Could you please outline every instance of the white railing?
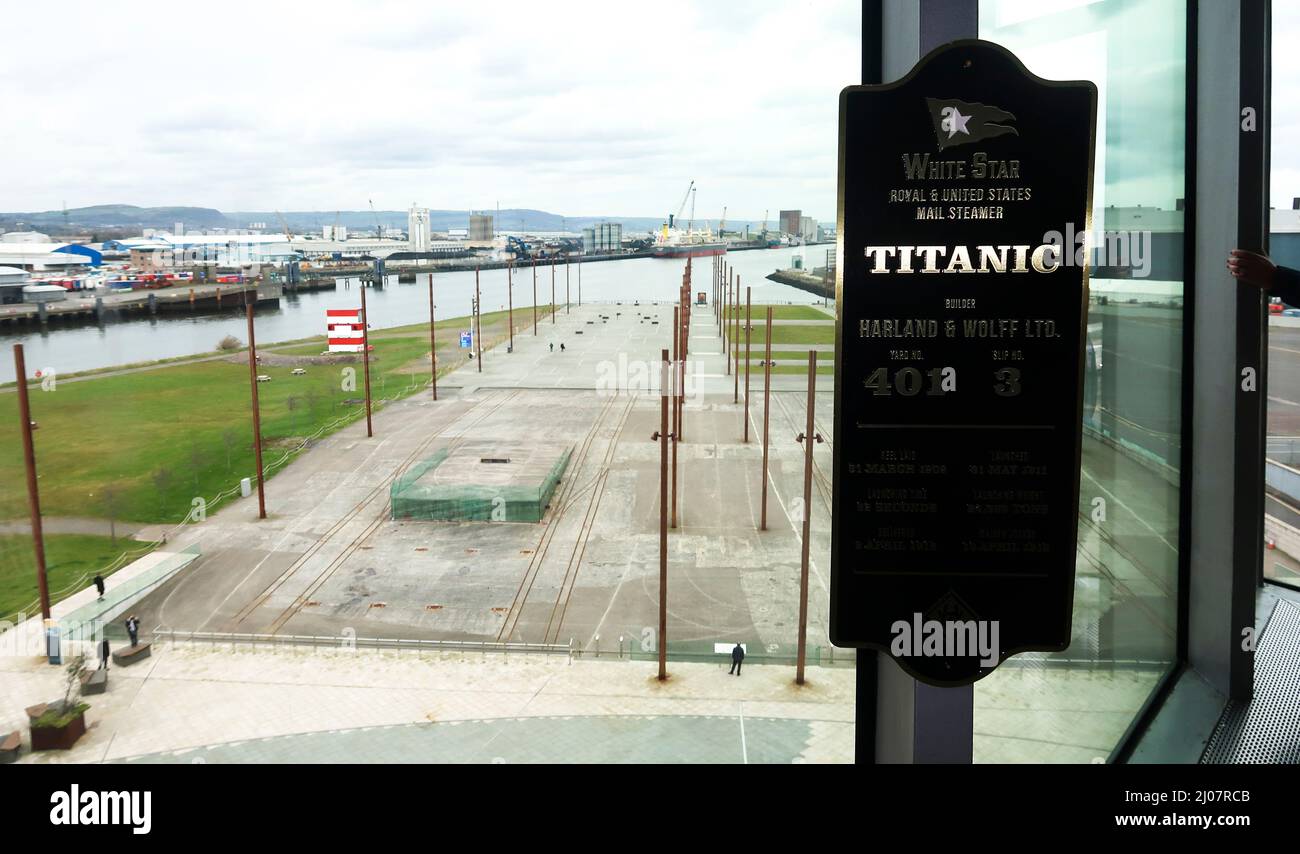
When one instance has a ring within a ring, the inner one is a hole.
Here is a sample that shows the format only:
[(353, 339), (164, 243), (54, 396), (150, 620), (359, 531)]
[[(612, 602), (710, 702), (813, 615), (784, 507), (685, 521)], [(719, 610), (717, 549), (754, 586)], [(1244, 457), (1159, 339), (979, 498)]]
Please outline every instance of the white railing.
[(295, 647), (329, 648), (347, 650), (356, 648), (431, 651), (435, 652), (450, 651), (502, 654), (570, 655), (571, 647), (566, 644), (420, 639), (242, 633), (185, 631), (156, 627), (151, 634), (154, 642), (203, 644), (277, 648), (286, 646)]

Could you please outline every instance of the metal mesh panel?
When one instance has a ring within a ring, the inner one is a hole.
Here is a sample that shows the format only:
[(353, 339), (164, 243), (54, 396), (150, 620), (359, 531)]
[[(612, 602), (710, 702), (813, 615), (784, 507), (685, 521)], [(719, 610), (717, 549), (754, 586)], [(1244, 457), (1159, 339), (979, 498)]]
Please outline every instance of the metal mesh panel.
[(1283, 600), (1279, 600), (1256, 649), (1254, 698), (1248, 702), (1230, 701), (1211, 736), (1201, 760), (1202, 764), (1300, 764), (1300, 609)]
[(430, 477), (449, 458), (450, 450), (443, 449), (413, 466), (395, 480), (390, 489), (391, 518), (432, 521), (482, 521), (539, 522), (571, 458), (572, 448), (568, 448), (537, 478), (525, 483), (480, 484), (460, 482), (441, 483)]

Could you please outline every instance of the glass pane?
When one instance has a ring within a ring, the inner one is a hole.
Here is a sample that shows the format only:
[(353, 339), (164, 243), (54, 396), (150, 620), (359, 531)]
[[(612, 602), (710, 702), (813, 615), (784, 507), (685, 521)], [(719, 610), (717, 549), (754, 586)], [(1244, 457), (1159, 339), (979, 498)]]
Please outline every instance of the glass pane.
[[(1300, 306), (1290, 306), (1277, 297), (1271, 302), (1268, 326), (1267, 422), (1264, 578), (1300, 588), (1300, 370)], [(1271, 198), (1269, 252), (1275, 263), (1300, 270), (1300, 154), (1293, 143), (1300, 134), (1300, 118), (1287, 108), (1300, 94), (1300, 54), (1292, 50), (1275, 49), (1272, 56), (1272, 102), (1284, 109), (1271, 111)], [(1294, 4), (1274, 3), (1272, 41), (1275, 46), (1295, 45), (1300, 37), (1300, 10)]]
[(975, 723), (976, 761), (1090, 762), (1108, 756), (1175, 657), (1182, 394), (1184, 131), (1185, 101), (1185, 4), (1179, 0), (1113, 0), (1047, 3), (1018, 0), (986, 0), (981, 5), (980, 37), (1008, 46), (1034, 73), (1049, 79), (1090, 79), (1099, 89), (1093, 221), (1094, 262), (1088, 318), (1082, 467), (1073, 643), (1064, 653), (1019, 655), (977, 685)]

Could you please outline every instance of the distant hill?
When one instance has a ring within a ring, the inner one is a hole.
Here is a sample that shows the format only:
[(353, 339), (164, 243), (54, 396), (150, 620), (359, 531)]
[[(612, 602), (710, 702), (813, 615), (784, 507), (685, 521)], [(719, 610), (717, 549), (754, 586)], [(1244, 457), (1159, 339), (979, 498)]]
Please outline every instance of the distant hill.
[[(358, 210), (336, 211), (248, 211), (224, 213), (218, 209), (184, 206), (144, 207), (121, 204), (112, 204), (67, 209), (36, 212), (0, 212), (0, 231), (22, 229), (54, 233), (84, 232), (96, 229), (173, 229), (178, 222), (191, 232), (214, 228), (249, 228), (258, 222), (269, 232), (280, 231), (282, 218), (292, 231), (300, 233), (319, 232), (323, 226), (338, 223), (354, 231), (374, 231), (377, 219), (386, 229), (405, 231), (407, 227), (407, 212)], [(625, 232), (646, 232), (657, 228), (665, 221), (665, 217), (625, 216), (567, 216), (534, 209), (501, 209), (482, 212), (496, 216), (496, 231), (571, 232), (603, 222), (622, 223)], [(431, 227), (434, 232), (468, 228), (470, 210), (430, 210)], [(748, 224), (755, 233), (760, 226), (758, 222), (728, 221), (728, 230), (743, 231)], [(769, 227), (776, 228), (776, 221), (771, 221)], [(708, 221), (716, 229), (717, 221)]]
[(10, 225), (20, 222), (32, 230), (60, 229), (66, 224), (74, 229), (113, 227), (172, 228), (176, 222), (182, 222), (189, 228), (230, 227), (229, 219), (220, 211), (210, 208), (181, 206), (173, 207), (144, 207), (116, 204), (67, 209), (66, 213), (62, 210), (35, 212), (0, 212), (0, 221)]

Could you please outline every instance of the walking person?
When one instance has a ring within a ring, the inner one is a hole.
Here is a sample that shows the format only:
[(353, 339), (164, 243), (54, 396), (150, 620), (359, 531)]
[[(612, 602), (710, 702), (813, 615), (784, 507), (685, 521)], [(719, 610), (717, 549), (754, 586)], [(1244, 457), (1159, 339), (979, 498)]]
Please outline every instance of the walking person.
[(728, 675), (733, 674), (739, 676), (743, 660), (745, 656), (745, 652), (741, 644), (738, 641), (731, 653), (732, 659), (732, 667)]
[(138, 645), (138, 636), (139, 620), (135, 615), (131, 615), (126, 619), (125, 626), (129, 635), (131, 646), (134, 647)]
[(100, 574), (96, 574), (93, 580), (93, 582), (97, 590), (99, 600), (102, 601), (105, 593), (105, 582), (103, 578)]
[(554, 343), (552, 342), (549, 344), (550, 352), (554, 352)]
[(100, 648), (100, 669), (107, 669), (110, 655), (110, 643), (106, 638), (101, 641)]

